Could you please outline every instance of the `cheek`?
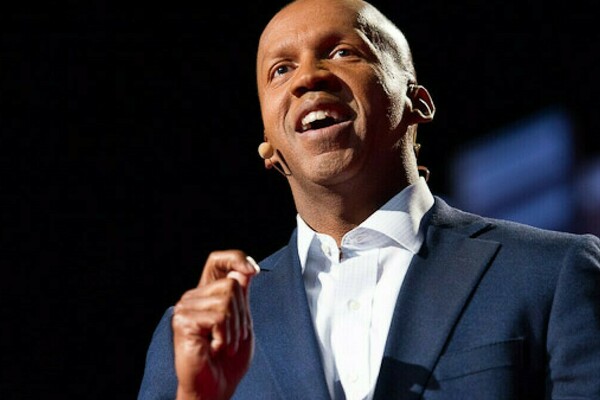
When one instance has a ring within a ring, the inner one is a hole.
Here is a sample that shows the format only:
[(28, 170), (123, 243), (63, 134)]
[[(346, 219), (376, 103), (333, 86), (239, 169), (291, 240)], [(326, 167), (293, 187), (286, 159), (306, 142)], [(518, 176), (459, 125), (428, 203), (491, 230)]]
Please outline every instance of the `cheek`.
[(403, 74), (397, 68), (379, 69), (374, 68), (371, 77), (371, 81), (364, 83), (368, 91), (367, 95), (376, 118), (385, 118), (389, 120), (387, 127), (395, 126), (400, 122), (403, 106), (403, 94), (402, 90)]
[(368, 90), (361, 94), (361, 102), (366, 121), (370, 129), (389, 129), (395, 119), (394, 115), (397, 111), (397, 105), (380, 84), (376, 84), (368, 86)]
[(402, 119), (404, 107), (404, 96), (396, 87), (392, 87), (381, 85), (377, 91), (372, 95), (373, 103), (377, 105), (374, 110), (377, 114), (376, 118), (380, 119), (380, 125), (387, 130), (395, 130), (400, 124)]
[(266, 132), (271, 134), (278, 132), (283, 128), (287, 109), (285, 104), (278, 99), (271, 96), (272, 97), (265, 98), (260, 102), (262, 120)]
[(404, 104), (402, 96), (398, 95), (390, 100), (390, 105), (388, 106), (389, 114), (389, 129), (392, 130), (399, 126), (402, 120), (404, 111)]

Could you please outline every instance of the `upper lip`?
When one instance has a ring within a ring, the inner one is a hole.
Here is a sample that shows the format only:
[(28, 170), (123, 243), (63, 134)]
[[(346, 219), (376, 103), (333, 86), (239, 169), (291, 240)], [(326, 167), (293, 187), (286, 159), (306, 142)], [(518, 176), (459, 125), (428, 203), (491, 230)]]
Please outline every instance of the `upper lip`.
[(344, 103), (320, 100), (305, 102), (300, 109), (295, 124), (295, 130), (298, 132), (303, 132), (310, 129), (310, 123), (322, 116), (326, 116), (333, 119), (337, 123), (343, 122), (351, 119), (353, 113)]

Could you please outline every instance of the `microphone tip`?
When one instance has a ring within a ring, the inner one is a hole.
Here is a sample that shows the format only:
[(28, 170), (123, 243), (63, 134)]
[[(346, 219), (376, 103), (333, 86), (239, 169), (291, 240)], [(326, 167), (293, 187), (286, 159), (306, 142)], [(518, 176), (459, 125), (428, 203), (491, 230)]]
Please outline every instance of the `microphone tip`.
[(274, 153), (274, 150), (271, 144), (267, 142), (263, 142), (259, 145), (258, 150), (258, 152), (261, 158), (266, 159), (268, 159), (272, 157)]

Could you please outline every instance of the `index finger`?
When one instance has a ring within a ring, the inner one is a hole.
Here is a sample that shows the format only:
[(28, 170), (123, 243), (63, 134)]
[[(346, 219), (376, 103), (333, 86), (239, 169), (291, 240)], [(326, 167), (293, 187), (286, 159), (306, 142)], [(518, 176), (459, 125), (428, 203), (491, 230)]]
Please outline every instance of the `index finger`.
[(259, 273), (260, 269), (254, 260), (244, 252), (240, 250), (226, 250), (222, 251), (214, 251), (210, 253), (204, 266), (202, 274), (200, 279), (199, 286), (208, 284), (222, 278), (229, 277), (238, 280), (242, 286), (247, 286), (247, 282), (250, 277)]

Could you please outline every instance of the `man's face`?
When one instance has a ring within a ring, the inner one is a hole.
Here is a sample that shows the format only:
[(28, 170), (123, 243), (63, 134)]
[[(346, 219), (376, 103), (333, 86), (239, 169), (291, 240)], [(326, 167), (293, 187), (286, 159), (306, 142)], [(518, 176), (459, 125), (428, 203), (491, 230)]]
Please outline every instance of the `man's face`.
[[(335, 0), (303, 0), (292, 4), (277, 15), (269, 24), (262, 35), (257, 56), (257, 83), (266, 139), (283, 155), (296, 183), (310, 182), (322, 185), (335, 185), (364, 175), (365, 179), (377, 168), (400, 167), (401, 160), (394, 145), (399, 139), (398, 121), (392, 120), (389, 114), (392, 103), (380, 60), (382, 58), (360, 30), (356, 20), (358, 10), (356, 4)], [(403, 104), (394, 103), (393, 107), (400, 108)]]

